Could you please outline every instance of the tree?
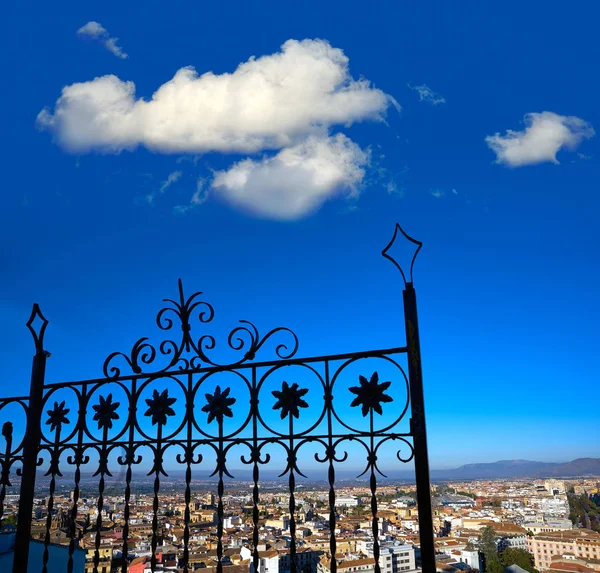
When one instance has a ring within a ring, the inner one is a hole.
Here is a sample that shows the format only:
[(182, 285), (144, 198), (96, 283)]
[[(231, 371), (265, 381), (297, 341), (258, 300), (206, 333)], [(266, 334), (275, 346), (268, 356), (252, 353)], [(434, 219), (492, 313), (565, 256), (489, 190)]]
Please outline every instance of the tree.
[(534, 567), (534, 558), (532, 554), (523, 549), (509, 547), (500, 553), (501, 560), (505, 567), (513, 565), (517, 565), (522, 568), (531, 573), (536, 573), (537, 570)]
[(12, 514), (2, 519), (1, 525), (12, 525), (16, 526), (17, 524), (17, 514)]
[(486, 526), (481, 532), (478, 547), (479, 552), (483, 554), (484, 560), (484, 564), (483, 573), (503, 573), (503, 568), (498, 553), (496, 541), (496, 533), (491, 526)]
[(504, 566), (498, 561), (491, 561), (491, 562), (485, 564), (485, 573), (504, 573)]

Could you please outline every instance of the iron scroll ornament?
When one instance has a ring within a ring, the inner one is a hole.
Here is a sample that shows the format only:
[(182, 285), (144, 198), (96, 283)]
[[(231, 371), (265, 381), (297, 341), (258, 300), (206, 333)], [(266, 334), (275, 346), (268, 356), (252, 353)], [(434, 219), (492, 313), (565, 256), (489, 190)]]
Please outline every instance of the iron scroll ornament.
[(200, 324), (208, 324), (213, 320), (215, 313), (212, 304), (198, 299), (203, 293), (198, 291), (186, 298), (183, 289), (182, 280), (178, 279), (179, 300), (162, 299), (170, 305), (161, 309), (156, 316), (156, 324), (162, 331), (172, 331), (178, 323), (181, 331), (181, 340), (165, 339), (157, 345), (150, 343), (147, 337), (140, 338), (133, 345), (130, 353), (114, 352), (108, 356), (103, 365), (103, 373), (106, 378), (116, 379), (121, 376), (121, 367), (115, 364), (121, 358), (134, 375), (143, 374), (144, 365), (150, 366), (161, 356), (170, 359), (162, 368), (152, 370), (155, 374), (172, 369), (176, 371), (196, 370), (207, 366), (231, 368), (253, 360), (266, 343), (276, 335), (283, 334), (289, 336), (290, 341), (279, 342), (274, 349), (278, 359), (289, 359), (295, 357), (300, 343), (295, 333), (287, 327), (277, 327), (261, 336), (256, 326), (249, 321), (244, 320), (228, 334), (227, 342), (230, 349), (237, 352), (243, 352), (240, 358), (228, 363), (218, 363), (207, 354), (216, 347), (217, 341), (211, 334), (204, 334), (195, 340), (192, 334), (192, 316), (198, 311), (197, 319)]

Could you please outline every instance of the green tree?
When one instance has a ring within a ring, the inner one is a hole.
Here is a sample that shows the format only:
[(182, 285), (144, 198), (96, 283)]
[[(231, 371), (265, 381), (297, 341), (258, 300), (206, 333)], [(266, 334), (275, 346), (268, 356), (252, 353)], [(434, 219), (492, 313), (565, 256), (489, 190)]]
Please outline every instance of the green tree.
[(505, 567), (513, 565), (517, 565), (522, 568), (531, 573), (536, 573), (537, 570), (534, 567), (534, 558), (532, 554), (523, 549), (509, 547), (500, 553), (500, 558)]
[(485, 564), (485, 573), (504, 573), (504, 566), (498, 561), (491, 561), (491, 562)]
[(491, 526), (486, 526), (481, 532), (478, 545), (479, 552), (483, 554), (484, 560), (484, 564), (483, 573), (503, 573), (503, 569), (498, 552), (496, 541), (496, 533)]
[(11, 514), (2, 520), (2, 525), (12, 525), (16, 526), (17, 524), (17, 514)]

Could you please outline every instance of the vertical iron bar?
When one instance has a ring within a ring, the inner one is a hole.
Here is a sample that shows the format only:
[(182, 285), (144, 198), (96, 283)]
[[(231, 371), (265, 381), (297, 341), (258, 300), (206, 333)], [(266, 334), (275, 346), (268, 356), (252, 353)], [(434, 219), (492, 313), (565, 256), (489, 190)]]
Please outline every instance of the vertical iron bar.
[(95, 551), (93, 561), (93, 573), (98, 573), (98, 568), (100, 560), (101, 531), (102, 525), (102, 514), (104, 503), (105, 475), (108, 465), (108, 454), (107, 450), (108, 438), (108, 426), (104, 426), (103, 431), (102, 443), (99, 462), (100, 466), (99, 497), (98, 496), (97, 508), (98, 514), (96, 520), (96, 533), (94, 545), (95, 547)]
[(420, 541), (422, 573), (432, 573), (436, 571), (435, 558), (430, 479), (427, 443), (422, 375), (419, 333), (417, 311), (416, 295), (412, 282), (407, 282), (403, 294), (406, 335), (408, 350), (408, 363), (411, 409), (411, 432), (413, 436)]
[(128, 569), (128, 543), (129, 531), (130, 505), (132, 470), (132, 466), (134, 459), (134, 451), (133, 446), (135, 434), (136, 398), (137, 386), (135, 378), (132, 383), (128, 413), (129, 434), (128, 439), (128, 447), (126, 451), (126, 460), (127, 465), (126, 476), (125, 499), (124, 518), (122, 553), (123, 561), (121, 571), (123, 573), (127, 573)]
[(13, 426), (11, 422), (5, 422), (2, 428), (2, 434), (5, 438), (6, 442), (6, 446), (4, 458), (2, 465), (2, 471), (0, 479), (1, 486), (0, 493), (0, 523), (4, 513), (4, 503), (6, 492), (6, 487), (11, 484), (9, 479), (10, 469), (10, 457), (12, 450), (12, 438)]
[(54, 503), (55, 479), (58, 472), (60, 435), (61, 431), (61, 424), (59, 423), (56, 430), (54, 449), (51, 453), (51, 465), (50, 469), (51, 479), (49, 489), (49, 498), (47, 508), (46, 527), (44, 541), (44, 549), (42, 563), (42, 573), (47, 573), (47, 567), (49, 556), (50, 533), (52, 521), (52, 514)]
[(192, 426), (194, 413), (193, 408), (193, 384), (192, 375), (188, 373), (188, 384), (186, 402), (187, 430), (186, 452), (185, 495), (184, 528), (184, 534), (183, 538), (184, 544), (183, 565), (184, 569), (184, 573), (188, 573), (189, 569), (189, 540), (190, 534), (189, 525), (190, 521), (191, 481), (191, 466), (193, 454), (192, 445)]
[[(76, 467), (74, 478), (74, 485), (73, 502), (70, 519), (71, 521), (69, 529), (70, 537), (69, 546), (69, 550), (67, 573), (73, 573), (73, 569), (74, 565), (73, 556), (75, 548), (76, 525), (76, 521), (78, 509), (78, 503), (80, 492), (79, 484), (81, 476), (80, 463), (80, 458), (78, 457)], [(78, 448), (77, 456), (81, 456), (82, 455), (81, 448)]]
[(85, 419), (86, 411), (85, 407), (87, 391), (87, 387), (85, 384), (82, 389), (82, 394), (80, 398), (80, 406), (78, 416), (77, 427), (79, 428), (78, 432), (77, 445), (75, 451), (75, 460), (76, 468), (74, 476), (74, 481), (73, 504), (71, 510), (71, 514), (69, 528), (70, 541), (68, 550), (69, 554), (67, 568), (67, 573), (73, 573), (74, 563), (73, 556), (75, 548), (76, 521), (78, 510), (78, 502), (80, 494), (80, 485), (81, 472), (80, 467), (83, 462), (83, 429), (85, 426)]
[[(160, 469), (162, 465), (162, 425), (159, 421), (157, 432), (157, 447), (155, 461), (154, 461), (156, 468), (154, 484), (153, 513), (152, 528), (151, 549), (152, 553), (151, 558), (151, 571), (155, 572), (157, 563), (156, 552), (158, 541), (157, 531), (158, 529), (158, 513), (159, 501), (158, 496), (160, 489)], [(159, 459), (161, 463), (159, 464)]]
[(378, 535), (379, 535), (378, 512), (378, 507), (376, 494), (377, 482), (375, 472), (376, 457), (375, 456), (374, 431), (374, 419), (373, 408), (370, 408), (369, 412), (370, 416), (370, 451), (369, 455), (371, 458), (370, 464), (371, 464), (370, 480), (371, 502), (372, 524), (373, 546), (373, 553), (375, 562), (374, 573), (381, 573), (379, 561), (380, 551)]
[(252, 389), (251, 404), (253, 449), (252, 453), (253, 465), (253, 508), (252, 512), (253, 528), (253, 573), (259, 573), (259, 557), (258, 553), (259, 533), (259, 488), (258, 484), (259, 480), (259, 466), (258, 462), (259, 458), (258, 439), (258, 394), (256, 374), (256, 369), (252, 368)]
[(218, 483), (217, 526), (217, 573), (222, 573), (223, 567), (222, 563), (223, 549), (222, 536), (223, 538), (223, 521), (224, 517), (223, 498), (224, 491), (223, 478), (225, 466), (225, 460), (223, 436), (224, 435), (223, 426), (223, 418), (221, 415), (218, 419), (219, 435), (218, 448)]
[[(43, 350), (43, 340), (36, 340), (36, 352), (33, 358), (29, 404), (26, 431), (24, 442), (22, 471), (17, 528), (13, 566), (13, 573), (22, 573), (27, 571), (31, 530), (31, 526), (38, 454), (41, 437), (41, 420), (43, 405), (43, 389), (47, 357), (49, 353)], [(34, 304), (34, 313), (37, 308)]]
[(333, 399), (329, 371), (329, 362), (325, 360), (325, 370), (326, 392), (325, 396), (327, 412), (328, 442), (329, 451), (328, 453), (329, 465), (328, 472), (329, 494), (329, 504), (330, 552), (331, 557), (330, 562), (330, 573), (337, 573), (337, 563), (336, 559), (337, 545), (335, 533), (336, 523), (336, 516), (335, 503), (336, 499), (334, 486), (335, 482), (334, 453), (333, 441), (332, 400)]
[(294, 467), (296, 463), (293, 440), (293, 416), (291, 412), (288, 413), (289, 421), (289, 448), (290, 472), (288, 484), (290, 492), (289, 504), (290, 522), (290, 573), (296, 573), (297, 569), (296, 562), (296, 542), (295, 535), (296, 531), (295, 514), (296, 507), (295, 500), (295, 484)]

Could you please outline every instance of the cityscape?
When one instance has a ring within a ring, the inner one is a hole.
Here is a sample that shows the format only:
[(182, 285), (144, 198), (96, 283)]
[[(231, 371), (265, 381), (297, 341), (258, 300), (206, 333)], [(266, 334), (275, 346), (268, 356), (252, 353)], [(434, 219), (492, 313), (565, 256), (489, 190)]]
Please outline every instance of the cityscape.
[[(378, 546), (380, 572), (393, 573), (420, 571), (420, 541), (415, 487), (410, 481), (381, 484), (376, 491), (378, 541), (373, 538), (372, 499), (368, 484), (345, 480), (336, 485), (333, 513), (335, 529), (331, 531), (331, 495), (326, 483), (309, 481), (296, 487), (293, 526), (289, 508), (289, 493), (280, 481), (259, 482), (259, 504), (253, 505), (252, 482), (230, 481), (222, 497), (222, 546), (217, 538), (218, 494), (211, 480), (192, 480), (188, 503), (179, 478), (162, 478), (157, 525), (154, 538), (155, 571), (183, 571), (182, 562), (185, 550), (189, 571), (236, 573), (253, 569), (253, 532), (258, 531), (257, 553), (260, 573), (290, 573), (292, 555), (299, 573), (332, 573), (332, 545), (335, 549), (335, 571), (375, 573), (375, 542)], [(494, 571), (493, 561), (513, 571), (600, 572), (600, 476), (586, 478), (492, 479), (433, 483), (432, 489), (437, 572), (478, 572), (486, 561), (487, 571)], [(128, 525), (125, 529), (125, 501), (119, 480), (108, 480), (103, 498), (98, 558), (95, 563), (98, 511), (98, 495), (92, 479), (83, 479), (78, 494), (76, 518), (72, 522), (74, 491), (69, 489), (69, 476), (64, 476), (57, 487), (50, 517), (42, 479), (35, 499), (31, 538), (43, 542), (47, 520), (51, 519), (50, 536), (53, 566), (65, 568), (72, 527), (76, 533), (77, 549), (85, 563), (85, 572), (108, 573), (122, 571), (126, 541), (128, 572), (146, 573), (152, 570), (153, 538), (153, 478), (136, 478), (130, 492)], [(19, 495), (8, 493), (4, 500), (3, 533), (14, 527)], [(486, 554), (485, 539), (492, 538), (494, 555)], [(252, 516), (256, 508), (256, 525)]]

